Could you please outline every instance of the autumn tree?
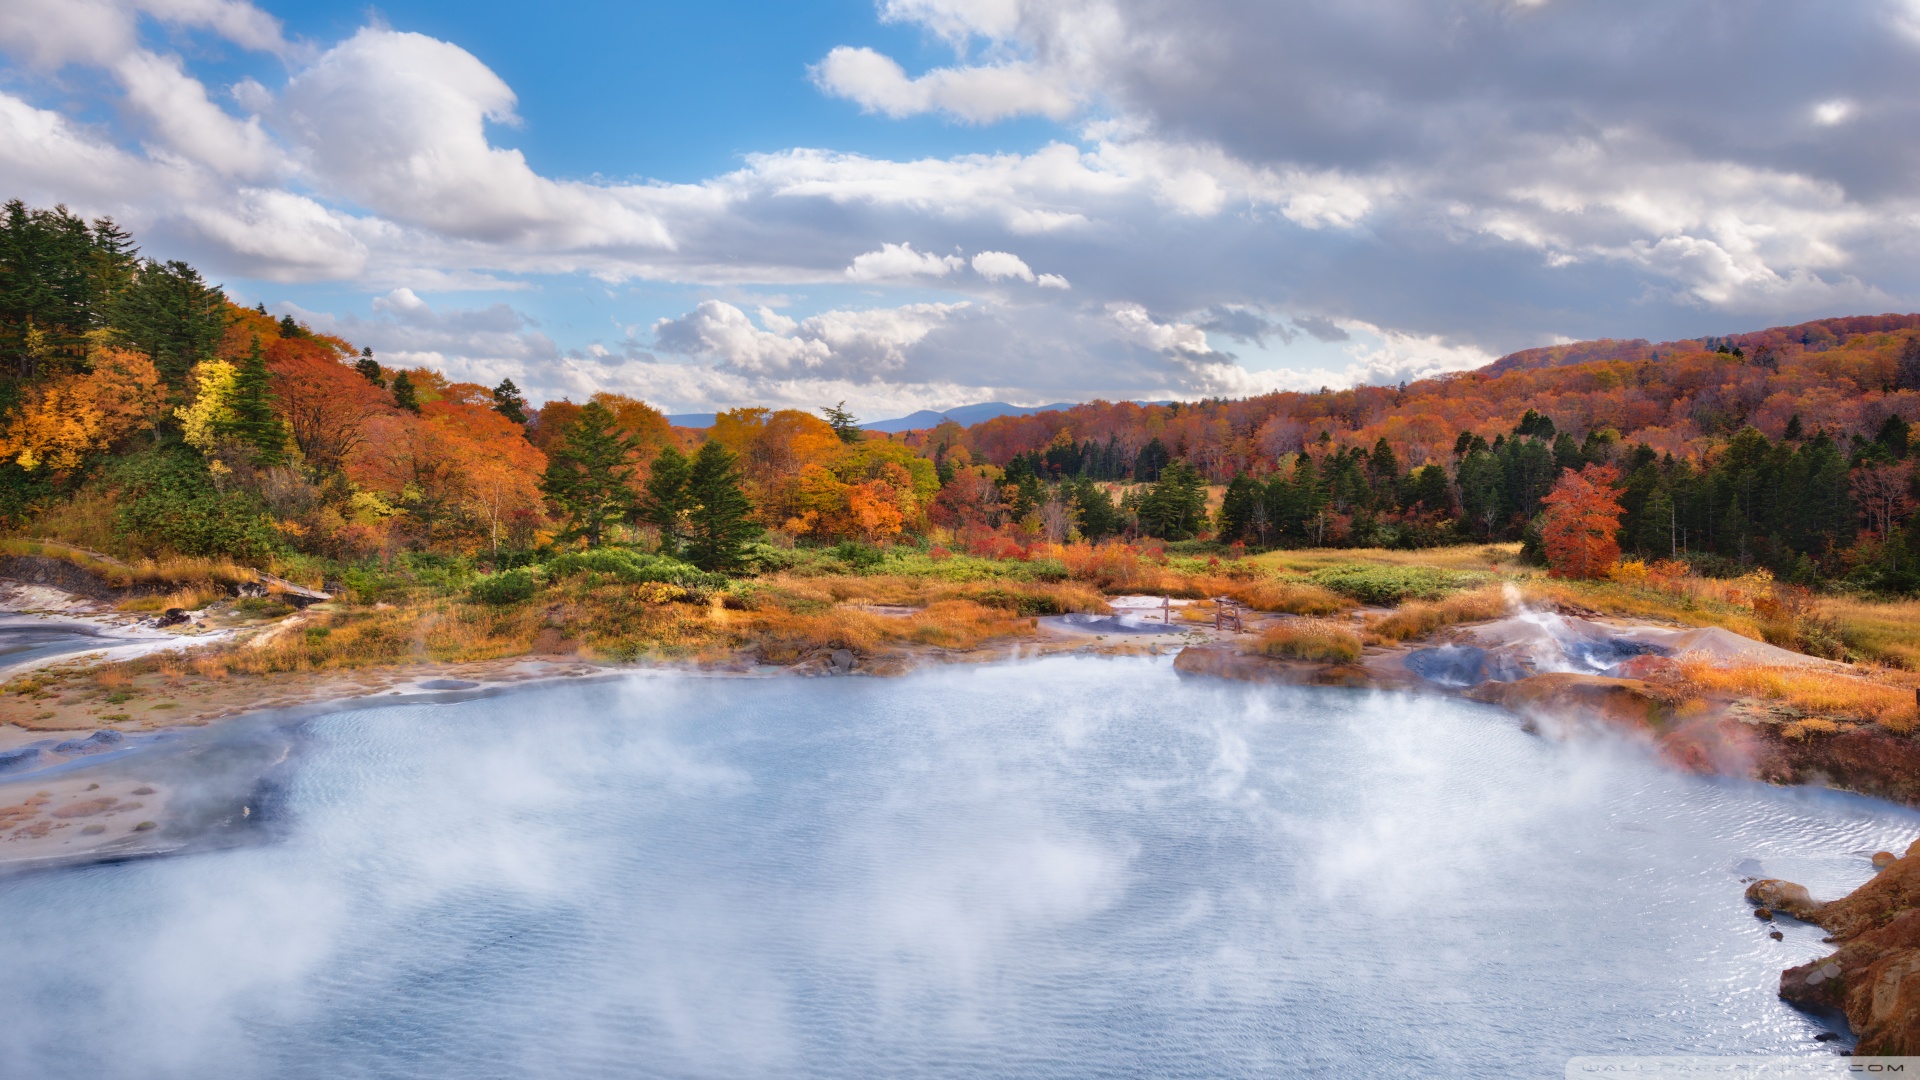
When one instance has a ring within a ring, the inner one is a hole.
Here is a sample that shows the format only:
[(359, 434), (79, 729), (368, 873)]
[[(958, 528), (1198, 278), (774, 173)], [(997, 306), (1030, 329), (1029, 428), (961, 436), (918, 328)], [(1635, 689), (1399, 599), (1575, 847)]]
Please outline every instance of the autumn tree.
[(703, 570), (722, 571), (735, 569), (741, 564), (743, 543), (761, 532), (751, 519), (753, 507), (741, 487), (741, 478), (733, 455), (718, 442), (710, 440), (702, 445), (689, 464), (686, 488), (688, 500), (686, 559)]
[(1624, 511), (1614, 486), (1621, 474), (1613, 465), (1589, 465), (1578, 471), (1566, 470), (1541, 502), (1545, 508), (1541, 530), (1542, 542), (1551, 574), (1558, 577), (1595, 579), (1604, 577), (1618, 561), (1620, 552), (1616, 537)]
[(344, 364), (330, 348), (310, 340), (278, 340), (266, 349), (277, 405), (307, 466), (318, 476), (338, 472), (365, 442), (372, 419), (392, 411), (385, 394), (355, 366)]
[(579, 412), (550, 456), (542, 488), (567, 523), (560, 537), (566, 540), (584, 539), (590, 548), (601, 544), (607, 526), (626, 518), (634, 505), (634, 493), (630, 485), (636, 467), (630, 459), (639, 441), (635, 435), (622, 433), (613, 412), (600, 401), (591, 401)]

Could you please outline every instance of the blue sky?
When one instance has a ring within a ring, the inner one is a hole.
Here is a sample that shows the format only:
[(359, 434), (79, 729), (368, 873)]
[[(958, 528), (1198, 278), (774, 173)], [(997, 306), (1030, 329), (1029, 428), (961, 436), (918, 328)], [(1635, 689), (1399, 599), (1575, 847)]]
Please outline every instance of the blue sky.
[(1920, 106), (1920, 5), (1904, 0), (1835, 5), (1764, 0), (1380, 0), (1365, 7), (1248, 0), (891, 0), (825, 3), (300, 5), (240, 0), (16, 0), (0, 12), (0, 185), (10, 194), (122, 219), (157, 256), (190, 258), (234, 293), (371, 346), (385, 359), (488, 383), (510, 375), (537, 399), (618, 389), (680, 412), (747, 404), (812, 406), (843, 399), (872, 418), (975, 402), (1214, 396), (1404, 379), (1475, 366), (1514, 348), (1595, 336), (1673, 338), (1917, 305), (1914, 113)]

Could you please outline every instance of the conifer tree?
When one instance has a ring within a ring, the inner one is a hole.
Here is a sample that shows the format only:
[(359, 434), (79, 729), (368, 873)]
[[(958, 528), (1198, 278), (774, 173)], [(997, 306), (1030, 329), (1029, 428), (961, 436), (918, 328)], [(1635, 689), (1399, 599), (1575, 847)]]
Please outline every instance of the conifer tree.
[(864, 438), (857, 419), (850, 411), (845, 409), (844, 399), (835, 406), (820, 409), (828, 424), (843, 443), (850, 444), (859, 442)]
[(124, 344), (151, 357), (175, 400), (185, 400), (188, 374), (195, 364), (211, 356), (226, 329), (225, 297), (219, 288), (208, 285), (195, 268), (180, 260), (161, 263), (151, 260), (142, 265), (131, 283), (119, 293), (109, 312), (109, 320)]
[(387, 384), (380, 366), (374, 358), (371, 348), (367, 347), (362, 349), (361, 357), (354, 363), (354, 370), (375, 386), (385, 390)]
[(1194, 536), (1208, 523), (1205, 510), (1206, 492), (1204, 477), (1183, 459), (1172, 462), (1161, 471), (1160, 478), (1141, 500), (1139, 510), (1142, 527), (1150, 535), (1169, 540), (1184, 540)]
[(1260, 516), (1262, 494), (1260, 485), (1245, 473), (1237, 473), (1229, 484), (1216, 518), (1216, 531), (1221, 540), (1230, 542), (1238, 540), (1259, 539), (1253, 533), (1256, 518)]
[(703, 444), (690, 463), (687, 474), (688, 516), (687, 560), (704, 570), (717, 572), (735, 569), (741, 564), (743, 544), (762, 531), (751, 519), (752, 505), (742, 489), (740, 472), (736, 467), (734, 455), (716, 441), (710, 440)]
[(1120, 514), (1108, 492), (1091, 478), (1083, 476), (1073, 481), (1073, 502), (1080, 531), (1085, 539), (1096, 540), (1119, 532), (1121, 525)]
[[(585, 540), (590, 549), (601, 544), (607, 526), (630, 515), (634, 502), (630, 484), (634, 469), (631, 459), (638, 437), (623, 433), (610, 409), (594, 400), (582, 408), (552, 453), (543, 481), (543, 491), (567, 524), (560, 535), (563, 540)], [(403, 374), (394, 381), (398, 389)]]
[(287, 460), (287, 427), (275, 411), (270, 377), (258, 337), (254, 336), (248, 356), (236, 366), (229, 403), (230, 417), (220, 434), (253, 448), (255, 463), (267, 466), (282, 464)]
[(635, 516), (641, 522), (652, 526), (659, 532), (661, 553), (678, 557), (686, 532), (686, 516), (690, 506), (688, 487), (689, 460), (676, 448), (669, 445), (661, 450), (652, 463), (649, 476), (637, 505)]
[(527, 422), (526, 409), (527, 401), (510, 378), (505, 378), (492, 392), (494, 410), (513, 423), (524, 426)]
[(416, 389), (409, 376), (404, 370), (395, 375), (392, 384), (395, 405), (404, 410), (418, 414), (421, 410), (417, 397)]

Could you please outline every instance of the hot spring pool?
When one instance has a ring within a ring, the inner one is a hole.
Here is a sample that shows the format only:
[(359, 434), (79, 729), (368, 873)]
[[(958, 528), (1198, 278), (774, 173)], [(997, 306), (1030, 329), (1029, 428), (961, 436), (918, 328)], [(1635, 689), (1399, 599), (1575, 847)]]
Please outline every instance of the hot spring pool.
[(1784, 875), (1832, 896), (1868, 877), (1867, 852), (1912, 841), (1920, 816), (1862, 798), (1679, 775), (1627, 745), (1547, 742), (1495, 709), (1437, 699), (1184, 681), (1164, 661), (1071, 659), (938, 671), (903, 679), (729, 681), (663, 676), (544, 688), (460, 703), (359, 709), (314, 721), (278, 842), (248, 848), (0, 880), (0, 1075), (11, 1077), (814, 1077), (1349, 1076), (1399, 1062), (1400, 1076), (1558, 1077), (1571, 1054), (1832, 1053), (1815, 1024), (1774, 999), (1778, 970), (1823, 952), (1810, 926), (1772, 942), (1741, 900), (1743, 876)]

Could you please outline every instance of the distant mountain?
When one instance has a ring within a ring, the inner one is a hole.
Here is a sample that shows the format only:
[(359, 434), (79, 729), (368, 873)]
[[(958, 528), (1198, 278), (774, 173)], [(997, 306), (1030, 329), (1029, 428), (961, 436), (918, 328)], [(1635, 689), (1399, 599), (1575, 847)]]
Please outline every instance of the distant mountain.
[(1003, 416), (1025, 416), (1047, 411), (1071, 409), (1076, 403), (1066, 402), (1030, 407), (1021, 407), (1002, 402), (989, 402), (958, 407), (944, 411), (922, 410), (905, 417), (862, 424), (864, 429), (892, 433), (931, 428), (949, 419), (964, 427)]
[(1790, 343), (1817, 350), (1842, 344), (1855, 337), (1920, 328), (1920, 314), (1891, 314), (1841, 317), (1724, 336), (1655, 343), (1642, 339), (1621, 340), (1602, 339), (1524, 350), (1503, 357), (1479, 371), (1495, 374), (1575, 365), (1595, 361), (1649, 361), (1703, 346), (1710, 350), (1722, 344), (1752, 352), (1767, 346), (1779, 348)]
[(698, 414), (672, 414), (665, 417), (672, 426), (695, 428), (702, 429), (712, 427), (716, 420), (717, 413), (702, 413)]

